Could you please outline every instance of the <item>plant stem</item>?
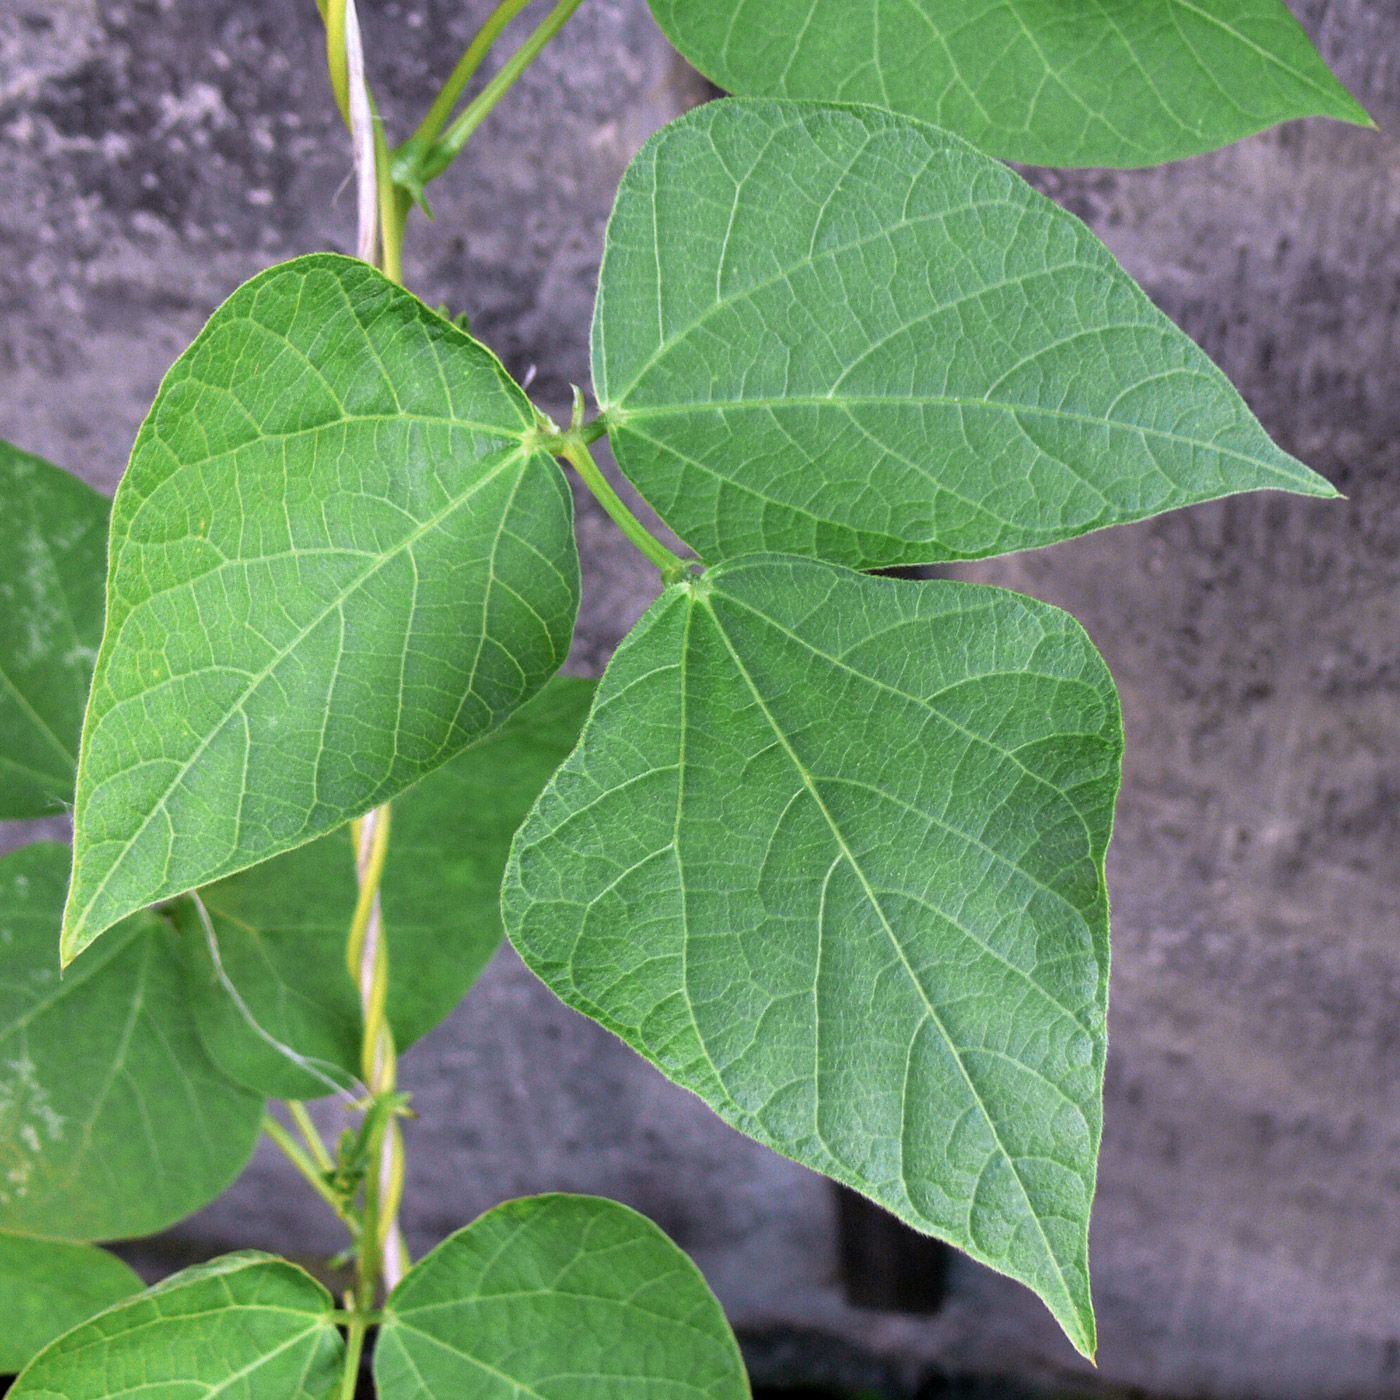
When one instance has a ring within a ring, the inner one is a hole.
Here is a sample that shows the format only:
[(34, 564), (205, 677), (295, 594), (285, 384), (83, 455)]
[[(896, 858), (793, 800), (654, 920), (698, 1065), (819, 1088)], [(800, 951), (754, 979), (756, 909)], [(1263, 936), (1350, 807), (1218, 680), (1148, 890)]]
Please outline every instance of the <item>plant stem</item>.
[(549, 42), (564, 26), (583, 0), (559, 0), (554, 8), (449, 128), (425, 155), (421, 177), (423, 184), (434, 178), (449, 166), (487, 115)]
[(507, 24), (528, 4), (531, 0), (500, 0), (470, 43), (411, 139), (412, 144), (425, 151), (436, 141), (468, 83)]
[(406, 214), (410, 206), (408, 198), (394, 183), (390, 167), (390, 157), (382, 121), (376, 104), (371, 94), (369, 98), (374, 130), (374, 149), (379, 221), (380, 255), (381, 269), (388, 278), (399, 286), (403, 285), (402, 254)]
[[(396, 1050), (386, 1011), (389, 969), (388, 950), (382, 935), (379, 888), (388, 847), (390, 811), (387, 803), (351, 825), (356, 845), (360, 894), (347, 945), (347, 964), (360, 992), (363, 1018), (362, 1077), (372, 1095), (382, 1101), (396, 1090)], [(361, 1244), (361, 1280), (372, 1280), (363, 1306), (372, 1306), (381, 1275), (390, 1289), (406, 1268), (407, 1254), (396, 1222), (404, 1178), (403, 1146), (396, 1108), (384, 1108), (384, 1121), (375, 1125), (369, 1155), (372, 1165), (365, 1184), (364, 1227)]]
[(589, 446), (589, 428), (574, 428), (567, 432), (554, 434), (541, 434), (539, 445), (554, 454), (562, 457), (572, 465), (590, 491), (635, 547), (657, 566), (667, 584), (680, 580), (698, 561), (681, 559), (651, 534), (611, 486), (594, 459)]
[[(386, 804), (351, 824), (357, 857), (357, 872), (360, 888), (347, 942), (347, 968), (363, 996), (365, 989), (365, 953), (387, 853), (391, 814), (390, 804)], [(373, 1062), (365, 1059), (362, 1064), (362, 1078), (368, 1088), (375, 1089)], [(369, 1040), (370, 1024), (365, 1021), (365, 1039)]]
[(321, 8), (325, 25), (328, 69), (332, 88), (339, 110), (348, 128), (351, 124), (348, 60), (346, 38), (348, 0), (331, 0)]
[[(404, 1176), (403, 1148), (398, 1122), (401, 1101), (396, 1096), (396, 1051), (387, 1018), (388, 952), (382, 933), (379, 887), (387, 854), (391, 812), (387, 803), (352, 824), (359, 894), (347, 941), (347, 967), (360, 995), (363, 1025), (361, 1055), (362, 1078), (370, 1094), (367, 1116), (369, 1168), (365, 1177), (363, 1209), (351, 1228), (357, 1242), (357, 1276), (341, 1392), (342, 1400), (354, 1400), (366, 1324), (365, 1313), (375, 1306), (381, 1282), (391, 1290), (410, 1262), (396, 1220)], [(365, 76), (360, 32), (353, 0), (316, 0), (325, 22), (332, 84), (352, 135), (359, 188), (357, 249), (361, 258), (378, 263), (387, 277), (402, 286), (402, 244), (409, 197), (393, 181), (382, 119)], [(267, 1131), (345, 1220), (349, 1210), (282, 1125), (268, 1115)], [(293, 1115), (318, 1162), (330, 1156), (302, 1105), (292, 1106)]]
[(283, 1125), (269, 1113), (264, 1116), (263, 1131), (283, 1152), (317, 1193), (331, 1208), (350, 1231), (353, 1237), (358, 1238), (361, 1232), (361, 1222), (329, 1187), (316, 1163), (311, 1160)]
[(360, 1365), (367, 1327), (366, 1320), (357, 1312), (351, 1315), (348, 1324), (344, 1365), (339, 1392), (337, 1400), (354, 1400), (358, 1385)]

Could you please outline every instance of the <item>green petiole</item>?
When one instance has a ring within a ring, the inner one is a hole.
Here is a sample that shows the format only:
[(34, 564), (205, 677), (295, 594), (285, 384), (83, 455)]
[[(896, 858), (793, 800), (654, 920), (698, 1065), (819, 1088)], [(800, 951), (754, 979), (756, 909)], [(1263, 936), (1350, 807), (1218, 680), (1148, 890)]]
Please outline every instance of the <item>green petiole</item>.
[(531, 0), (500, 0), (471, 41), (408, 144), (420, 152), (427, 152), (436, 141), (467, 85), (507, 24), (529, 4)]
[(658, 567), (667, 586), (684, 577), (701, 561), (679, 557), (652, 535), (626, 504), (607, 480), (592, 455), (589, 445), (605, 435), (606, 427), (602, 419), (597, 419), (586, 425), (582, 423), (582, 395), (576, 387), (574, 417), (569, 429), (561, 432), (544, 421), (533, 440), (527, 439), (527, 445), (537, 446), (569, 462), (594, 496), (634, 546)]
[[(565, 25), (583, 0), (559, 0), (554, 8), (440, 138), (430, 141), (422, 139), (428, 117), (413, 137), (395, 152), (392, 159), (394, 179), (415, 198), (420, 199), (423, 187), (450, 166), (480, 124), (530, 64)], [(516, 0), (507, 0), (501, 8), (511, 10), (501, 21), (501, 28), (514, 15)], [(468, 79), (480, 60), (478, 56), (467, 74)], [(470, 47), (459, 65), (465, 64), (471, 53)], [(435, 103), (428, 116), (433, 118), (439, 104)], [(449, 88), (457, 77), (455, 70)], [(498, 29), (490, 37), (494, 42)]]

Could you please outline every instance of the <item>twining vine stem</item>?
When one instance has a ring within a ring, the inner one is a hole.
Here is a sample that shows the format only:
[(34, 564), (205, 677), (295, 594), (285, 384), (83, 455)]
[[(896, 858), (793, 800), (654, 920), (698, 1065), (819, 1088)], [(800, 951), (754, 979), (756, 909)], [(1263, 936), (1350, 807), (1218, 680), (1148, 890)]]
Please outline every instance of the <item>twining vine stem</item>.
[[(337, 1172), (349, 1167), (344, 1146), (337, 1164), (301, 1103), (288, 1104), (302, 1143), (272, 1114), (265, 1115), (264, 1130), (344, 1223), (356, 1244), (356, 1286), (346, 1298), (346, 1350), (338, 1400), (354, 1400), (367, 1329), (375, 1319), (380, 1290), (389, 1293), (410, 1264), (397, 1219), (404, 1183), (404, 1150), (400, 1125), (404, 1097), (397, 1092), (395, 1043), (386, 1012), (390, 968), (381, 914), (380, 886), (388, 850), (392, 811), (387, 803), (351, 824), (359, 892), (347, 943), (347, 967), (359, 993), (363, 1024), (360, 1074), (366, 1090), (365, 1117), (351, 1156), (366, 1163), (361, 1208), (354, 1208), (355, 1184), (337, 1180)], [(315, 0), (326, 32), (328, 70), (337, 105), (351, 133), (357, 181), (358, 255), (402, 286), (402, 246), (408, 213), (426, 183), (449, 166), (490, 111), (575, 12), (583, 0), (561, 0), (449, 127), (451, 114), (498, 37), (530, 0), (500, 0), (466, 49), (410, 140), (391, 153), (379, 109), (367, 79), (355, 0)], [(575, 416), (567, 434), (542, 419), (538, 445), (567, 459), (627, 536), (673, 582), (691, 567), (652, 536), (610, 486), (594, 461), (588, 445), (601, 434), (601, 424), (582, 424), (582, 396), (576, 392)]]

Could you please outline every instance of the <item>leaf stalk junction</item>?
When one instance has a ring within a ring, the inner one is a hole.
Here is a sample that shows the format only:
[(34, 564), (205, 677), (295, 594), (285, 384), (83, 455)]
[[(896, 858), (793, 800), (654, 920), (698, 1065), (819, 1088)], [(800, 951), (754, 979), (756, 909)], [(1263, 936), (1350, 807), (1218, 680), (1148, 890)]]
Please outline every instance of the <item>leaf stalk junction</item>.
[(704, 564), (702, 560), (681, 558), (654, 536), (636, 516), (606, 478), (591, 452), (591, 445), (606, 434), (606, 419), (601, 417), (588, 423), (583, 423), (584, 405), (582, 391), (574, 385), (574, 410), (569, 428), (563, 431), (537, 410), (538, 426), (535, 434), (525, 438), (526, 447), (535, 446), (569, 462), (591, 493), (634, 546), (659, 569), (667, 586), (677, 582)]

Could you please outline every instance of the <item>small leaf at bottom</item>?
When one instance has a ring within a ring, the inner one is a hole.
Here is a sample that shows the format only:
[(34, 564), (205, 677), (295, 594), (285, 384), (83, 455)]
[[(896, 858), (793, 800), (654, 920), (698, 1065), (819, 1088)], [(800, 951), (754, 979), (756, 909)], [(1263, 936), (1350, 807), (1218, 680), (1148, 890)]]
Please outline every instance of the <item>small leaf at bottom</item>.
[(693, 1263), (650, 1221), (614, 1201), (550, 1194), (503, 1204), (447, 1240), (412, 1269), (389, 1297), (376, 1351), (375, 1374), (381, 1400), (520, 1400), (524, 1397), (580, 1400), (748, 1400), (749, 1389), (737, 1345), (718, 1303)]

